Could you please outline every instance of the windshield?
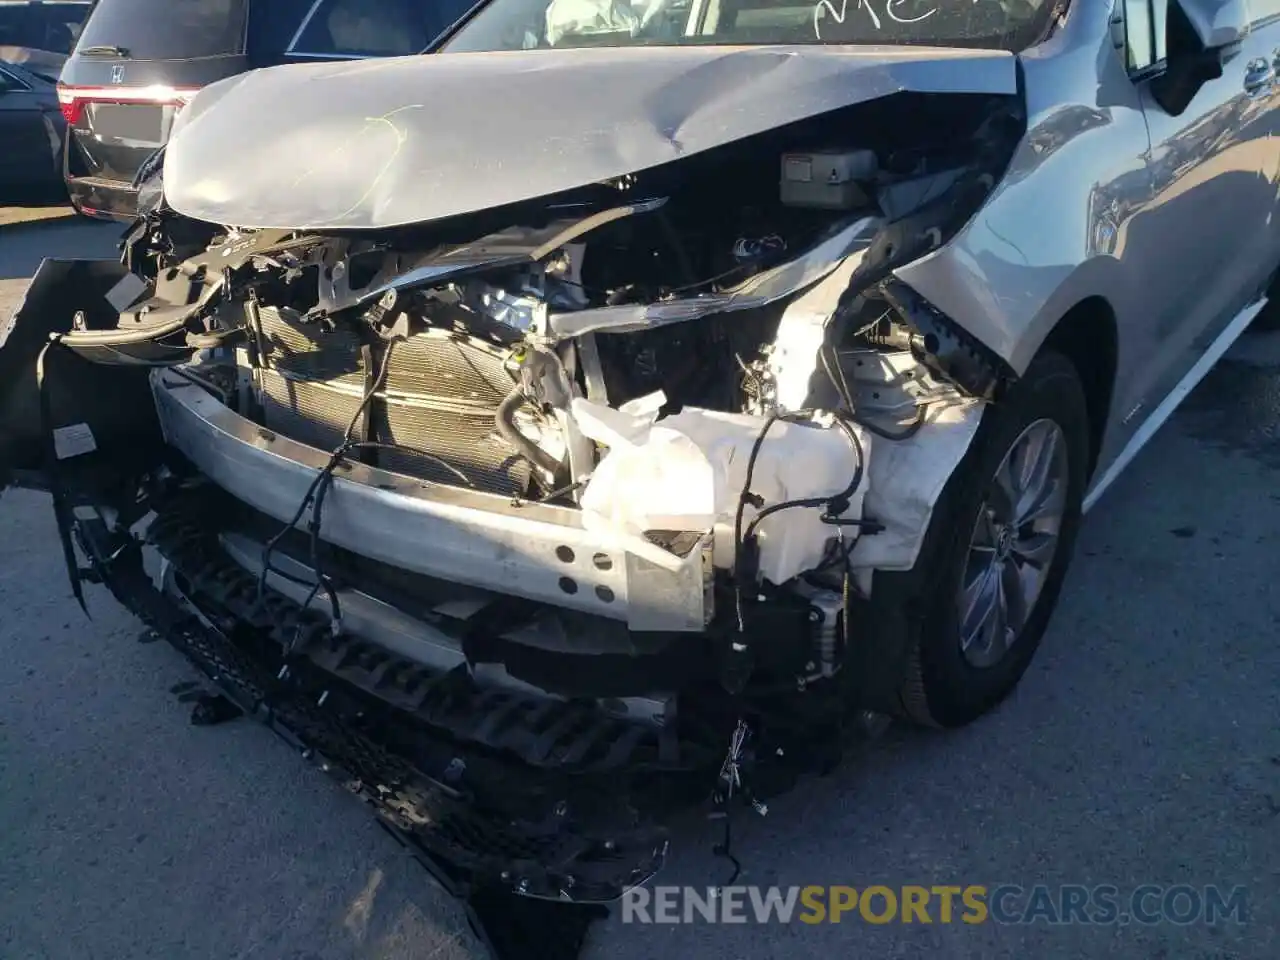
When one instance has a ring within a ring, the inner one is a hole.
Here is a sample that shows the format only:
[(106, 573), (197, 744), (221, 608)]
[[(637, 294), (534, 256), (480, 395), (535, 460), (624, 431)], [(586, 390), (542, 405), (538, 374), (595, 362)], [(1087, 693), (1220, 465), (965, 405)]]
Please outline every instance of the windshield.
[[(440, 4), (418, 0), (324, 0), (313, 12), (294, 46), (294, 50), (301, 53), (364, 57), (411, 55), (421, 50), (461, 13), (456, 4)], [(440, 6), (453, 7), (453, 16), (441, 22)]]
[(597, 46), (610, 47), (699, 44), (736, 45), (802, 44), (927, 45), (1021, 49), (1040, 36), (1056, 0), (708, 0), (492, 0), (441, 47), (444, 52), (465, 52)]
[(35, 49), (65, 56), (69, 54), (75, 42), (88, 7), (87, 3), (67, 3), (7, 4), (0, 2), (0, 47), (12, 46)]
[(77, 48), (77, 52), (95, 55), (115, 55), (133, 59), (156, 60), (187, 59), (242, 54), (245, 47), (246, 0), (100, 0), (83, 29)]

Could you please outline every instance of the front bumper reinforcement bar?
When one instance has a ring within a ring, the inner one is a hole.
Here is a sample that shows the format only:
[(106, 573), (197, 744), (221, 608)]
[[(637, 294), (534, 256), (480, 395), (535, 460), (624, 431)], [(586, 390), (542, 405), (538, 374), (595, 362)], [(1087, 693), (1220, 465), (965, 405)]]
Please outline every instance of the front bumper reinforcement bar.
[[(682, 557), (670, 556), (671, 569), (650, 562), (617, 538), (586, 529), (579, 511), (556, 505), (523, 501), (415, 480), (348, 459), (333, 478), (324, 522), (326, 542), (405, 571), (628, 623), (631, 630), (700, 633), (712, 619), (707, 580), (708, 547), (705, 542)], [(163, 370), (153, 377), (155, 404), (166, 442), (208, 478), (238, 500), (275, 519), (286, 523), (332, 455), (261, 427), (187, 381)]]

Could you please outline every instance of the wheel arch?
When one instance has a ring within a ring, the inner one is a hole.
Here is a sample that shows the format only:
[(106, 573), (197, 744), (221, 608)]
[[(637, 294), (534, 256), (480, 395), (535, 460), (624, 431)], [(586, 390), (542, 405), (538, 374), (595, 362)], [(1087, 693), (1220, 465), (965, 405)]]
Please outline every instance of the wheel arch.
[(1094, 295), (1081, 300), (1068, 309), (1050, 330), (1038, 350), (1052, 350), (1064, 355), (1074, 366), (1084, 388), (1088, 409), (1090, 429), (1090, 453), (1089, 472), (1092, 476), (1102, 450), (1111, 413), (1119, 358), (1118, 326), (1115, 311), (1105, 297)]

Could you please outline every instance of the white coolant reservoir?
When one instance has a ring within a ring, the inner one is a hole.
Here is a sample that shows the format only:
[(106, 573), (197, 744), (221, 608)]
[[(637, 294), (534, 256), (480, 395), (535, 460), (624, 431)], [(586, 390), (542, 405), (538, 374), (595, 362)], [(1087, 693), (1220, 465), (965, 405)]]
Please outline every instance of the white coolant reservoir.
[[(649, 411), (631, 413), (580, 399), (574, 401), (573, 413), (585, 435), (609, 446), (580, 500), (588, 528), (636, 537), (649, 530), (715, 530), (714, 561), (717, 567), (730, 569), (734, 559), (734, 517), (746, 480), (747, 462), (765, 424), (764, 418), (692, 408), (656, 422)], [(845, 491), (858, 467), (858, 456), (844, 429), (831, 425), (778, 422), (770, 428), (756, 461), (750, 485), (766, 506), (788, 500), (833, 497)], [(768, 516), (758, 528), (761, 576), (780, 584), (818, 565), (838, 529), (821, 521), (821, 508), (795, 508)], [(866, 486), (865, 470), (844, 517), (860, 518)], [(856, 426), (864, 458), (870, 456), (872, 436)], [(743, 523), (750, 522), (756, 511), (748, 506)]]

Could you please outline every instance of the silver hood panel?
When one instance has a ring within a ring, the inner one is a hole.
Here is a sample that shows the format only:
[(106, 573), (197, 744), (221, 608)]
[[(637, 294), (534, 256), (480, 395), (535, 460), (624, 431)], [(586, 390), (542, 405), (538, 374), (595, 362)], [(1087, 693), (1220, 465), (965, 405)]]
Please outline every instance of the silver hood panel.
[(432, 55), (350, 63), (292, 65), (250, 72), (207, 87), (178, 117), (165, 159), (165, 194), (174, 210), (196, 219), (245, 227), (323, 230), (384, 228), (428, 221), (527, 200), (637, 172), (822, 113), (903, 91), (1011, 94), (1017, 90), (1016, 58), (1002, 51), (893, 47), (828, 47), (802, 46), (550, 50)]

